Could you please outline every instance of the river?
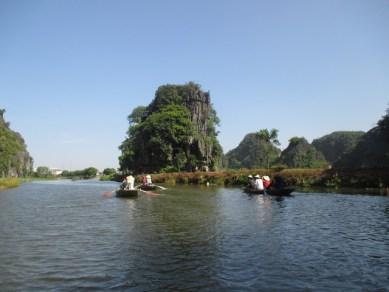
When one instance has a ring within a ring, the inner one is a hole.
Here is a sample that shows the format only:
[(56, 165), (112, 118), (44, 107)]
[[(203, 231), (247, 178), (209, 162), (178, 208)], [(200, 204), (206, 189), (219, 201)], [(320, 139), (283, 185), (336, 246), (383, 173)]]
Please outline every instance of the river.
[(257, 291), (261, 290), (288, 291), (314, 290), (319, 291), (373, 290), (386, 291), (389, 286), (389, 197), (377, 196), (313, 193), (294, 193), (294, 197), (278, 198), (260, 195), (250, 196), (236, 188), (176, 187), (167, 190), (156, 196), (144, 194), (134, 199), (122, 199), (102, 196), (103, 192), (116, 188), (117, 184), (109, 182), (87, 181), (51, 181), (27, 183), (17, 188), (0, 192), (0, 291), (37, 291), (56, 290), (63, 291), (86, 290), (141, 291), (157, 290), (166, 291)]

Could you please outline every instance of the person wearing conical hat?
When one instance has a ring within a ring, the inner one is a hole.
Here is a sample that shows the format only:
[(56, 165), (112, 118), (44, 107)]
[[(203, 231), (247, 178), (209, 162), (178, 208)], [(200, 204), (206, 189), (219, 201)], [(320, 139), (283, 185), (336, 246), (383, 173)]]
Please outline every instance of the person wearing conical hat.
[(269, 188), (271, 184), (271, 180), (269, 176), (263, 176), (262, 178), (264, 187), (265, 189)]
[(247, 187), (251, 189), (255, 188), (255, 185), (254, 180), (252, 175), (250, 175), (252, 174), (248, 175), (248, 180)]
[(257, 174), (255, 177), (255, 189), (258, 190), (263, 190), (264, 188), (263, 181), (259, 175)]
[(146, 175), (147, 186), (148, 185), (152, 185), (152, 180), (151, 175), (147, 174), (149, 175)]
[(131, 175), (130, 175), (126, 177), (127, 183), (128, 190), (129, 189), (131, 190), (135, 188), (134, 187), (135, 178)]

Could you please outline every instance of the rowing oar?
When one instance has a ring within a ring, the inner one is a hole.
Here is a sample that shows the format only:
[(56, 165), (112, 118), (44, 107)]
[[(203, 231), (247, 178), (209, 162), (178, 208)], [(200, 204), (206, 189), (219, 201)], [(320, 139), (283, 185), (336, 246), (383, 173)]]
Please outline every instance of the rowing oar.
[[(166, 190), (167, 188), (154, 184), (150, 185), (153, 186), (160, 188), (162, 190)], [(142, 184), (140, 184), (136, 186), (133, 188), (138, 189), (142, 186), (144, 185)]]
[(113, 189), (115, 190), (103, 192), (102, 195), (104, 197), (111, 197), (113, 194), (117, 189)]
[(142, 192), (148, 195), (152, 195), (155, 196), (160, 194), (154, 192), (142, 190), (143, 189), (139, 188), (137, 190)]

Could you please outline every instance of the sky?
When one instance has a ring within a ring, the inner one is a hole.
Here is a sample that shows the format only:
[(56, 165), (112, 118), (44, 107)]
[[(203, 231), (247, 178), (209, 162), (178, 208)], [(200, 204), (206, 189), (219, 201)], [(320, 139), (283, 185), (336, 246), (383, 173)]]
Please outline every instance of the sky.
[(338, 130), (370, 130), (389, 108), (389, 0), (383, 0), (281, 0), (268, 1), (252, 0), (233, 1), (229, 0), (197, 1), (175, 0), (153, 1), (85, 0), (81, 1), (67, 0), (0, 0), (0, 108), (6, 108), (5, 119), (11, 123), (11, 129), (22, 133), (35, 165), (72, 170), (94, 166), (101, 170), (108, 167), (118, 167), (119, 146), (125, 138), (128, 127), (127, 117), (136, 106), (150, 104), (159, 85), (168, 84), (183, 84), (192, 80), (211, 93), (211, 100), (221, 121), (218, 138), (225, 152), (235, 148), (247, 133), (274, 128), (278, 129), (282, 149), (287, 147), (289, 139), (295, 136), (304, 137), (309, 141)]

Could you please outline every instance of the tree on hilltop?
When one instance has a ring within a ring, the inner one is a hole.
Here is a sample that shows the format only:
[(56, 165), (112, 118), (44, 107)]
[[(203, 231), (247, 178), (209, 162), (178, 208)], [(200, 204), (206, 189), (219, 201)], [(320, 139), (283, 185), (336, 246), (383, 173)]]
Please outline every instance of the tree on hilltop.
[(270, 131), (266, 129), (262, 129), (255, 133), (251, 133), (247, 134), (237, 147), (226, 154), (226, 160), (229, 168), (268, 168), (275, 163), (279, 156), (280, 150), (276, 147), (279, 145), (278, 136), (278, 130), (274, 129)]

